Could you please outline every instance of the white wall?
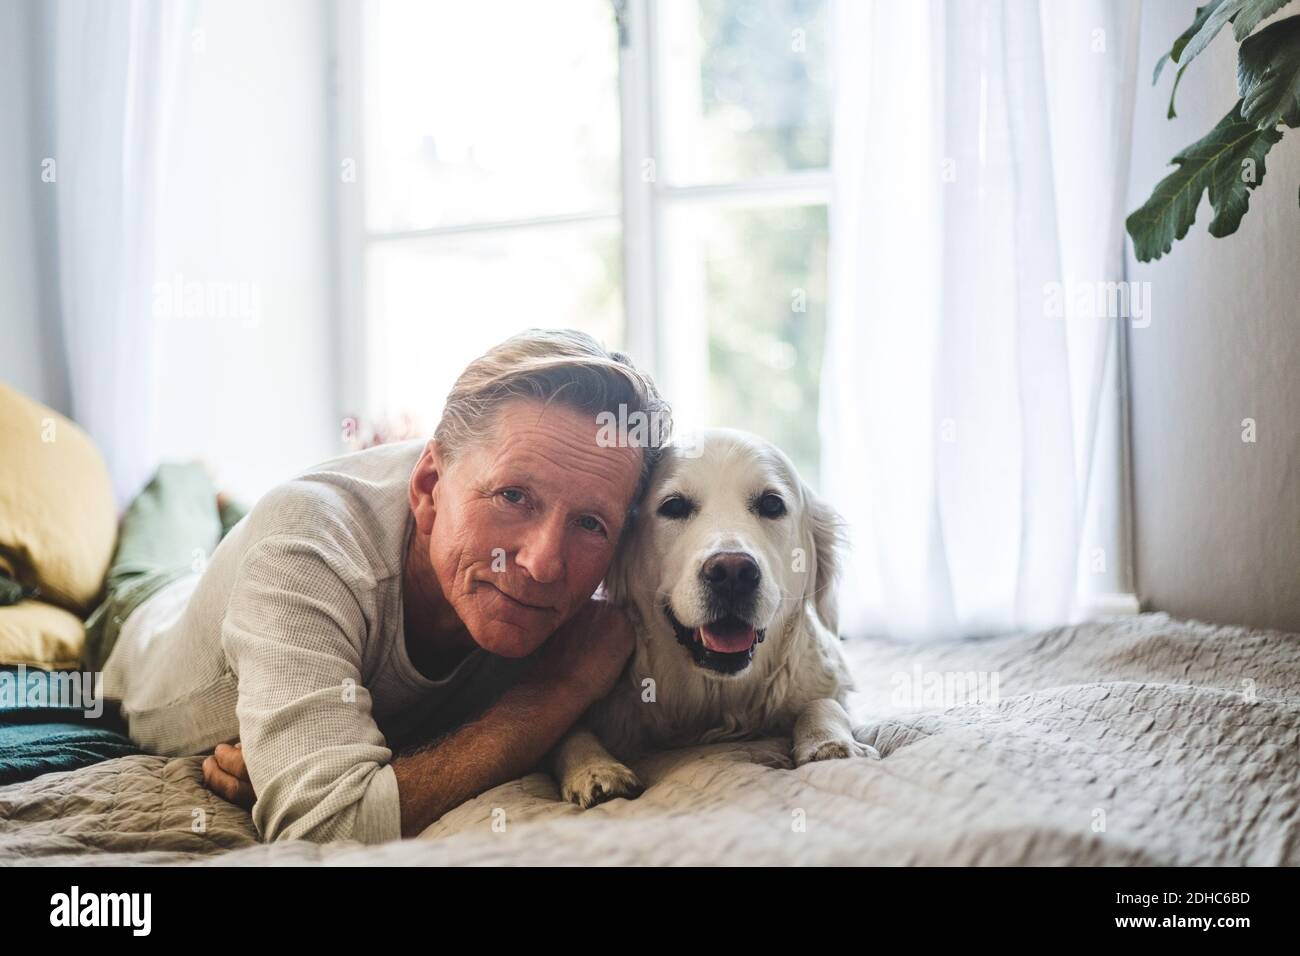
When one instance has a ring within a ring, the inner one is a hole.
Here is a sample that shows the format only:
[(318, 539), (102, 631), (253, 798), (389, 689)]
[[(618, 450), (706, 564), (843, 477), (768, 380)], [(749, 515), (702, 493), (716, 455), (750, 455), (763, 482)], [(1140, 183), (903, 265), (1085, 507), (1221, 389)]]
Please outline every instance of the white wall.
[[(1268, 154), (1265, 177), (1237, 234), (1216, 240), (1205, 231), (1211, 212), (1205, 199), (1190, 234), (1157, 263), (1139, 264), (1130, 257), (1129, 278), (1152, 283), (1152, 323), (1130, 333), (1137, 579), (1144, 606), (1213, 621), (1300, 630), (1300, 207), (1300, 130), (1293, 130)], [(1235, 103), (1236, 44), (1227, 29), (1188, 69), (1179, 88), (1177, 120), (1164, 119), (1173, 72), (1168, 70), (1157, 87), (1141, 81), (1135, 115), (1129, 210), (1139, 206), (1166, 171), (1169, 157), (1207, 132)], [(1144, 3), (1139, 76), (1149, 78), (1157, 58), (1192, 21), (1196, 0)], [(1242, 442), (1243, 418), (1257, 422), (1257, 442)]]

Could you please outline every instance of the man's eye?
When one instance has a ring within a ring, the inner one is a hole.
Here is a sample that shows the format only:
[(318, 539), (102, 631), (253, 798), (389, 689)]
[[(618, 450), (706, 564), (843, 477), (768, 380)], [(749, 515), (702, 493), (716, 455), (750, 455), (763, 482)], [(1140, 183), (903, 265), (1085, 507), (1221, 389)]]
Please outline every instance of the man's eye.
[(687, 499), (679, 495), (674, 495), (664, 500), (659, 507), (657, 512), (660, 516), (671, 519), (683, 519), (689, 516), (693, 509), (691, 502)]
[(512, 488), (508, 488), (499, 493), (508, 501), (515, 504), (522, 503), (524, 499), (524, 494), (520, 489)]
[(772, 518), (782, 517), (786, 512), (786, 507), (782, 498), (778, 495), (774, 493), (766, 493), (759, 499), (758, 508), (759, 512), (763, 517)]
[(579, 520), (580, 526), (589, 531), (597, 533), (603, 533), (604, 528), (601, 522), (593, 516), (582, 516)]

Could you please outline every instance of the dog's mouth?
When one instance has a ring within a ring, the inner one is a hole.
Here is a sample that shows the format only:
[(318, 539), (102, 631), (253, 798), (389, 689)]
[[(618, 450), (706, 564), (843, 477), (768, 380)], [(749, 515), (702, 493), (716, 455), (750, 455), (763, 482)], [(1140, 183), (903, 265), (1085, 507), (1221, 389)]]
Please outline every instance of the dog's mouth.
[(669, 606), (665, 605), (664, 610), (679, 642), (688, 649), (697, 665), (720, 673), (733, 674), (745, 669), (752, 661), (757, 644), (764, 640), (766, 629), (754, 627), (753, 623), (733, 614), (721, 617), (699, 627), (689, 628), (681, 624)]

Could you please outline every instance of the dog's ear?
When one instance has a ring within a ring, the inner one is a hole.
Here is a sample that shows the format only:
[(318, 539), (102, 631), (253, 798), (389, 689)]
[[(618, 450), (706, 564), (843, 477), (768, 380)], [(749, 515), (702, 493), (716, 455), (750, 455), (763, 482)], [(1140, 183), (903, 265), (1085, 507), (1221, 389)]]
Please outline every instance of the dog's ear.
[[(639, 542), (650, 516), (644, 512), (648, 505), (649, 487), (642, 487), (639, 499), (630, 509), (612, 560), (604, 578), (600, 589), (606, 599), (623, 608), (629, 608), (634, 603), (631, 585), (636, 563), (634, 559), (640, 546)], [(670, 447), (657, 447), (651, 464), (652, 474), (658, 474), (672, 454)]]
[(830, 631), (838, 635), (838, 623), (837, 581), (841, 568), (841, 558), (847, 543), (845, 522), (833, 508), (805, 486), (804, 491), (806, 523), (810, 558), (807, 571), (811, 587), (806, 593), (813, 601), (816, 614)]
[(639, 507), (633, 507), (616, 547), (614, 556), (602, 582), (601, 591), (604, 595), (605, 599), (620, 607), (627, 607), (631, 599), (630, 588), (630, 576), (632, 572), (633, 554), (636, 544), (638, 526), (642, 520), (639, 515)]
[(620, 607), (626, 607), (629, 597), (630, 548), (633, 529), (628, 528), (616, 548), (614, 557), (602, 582), (601, 590), (606, 600)]

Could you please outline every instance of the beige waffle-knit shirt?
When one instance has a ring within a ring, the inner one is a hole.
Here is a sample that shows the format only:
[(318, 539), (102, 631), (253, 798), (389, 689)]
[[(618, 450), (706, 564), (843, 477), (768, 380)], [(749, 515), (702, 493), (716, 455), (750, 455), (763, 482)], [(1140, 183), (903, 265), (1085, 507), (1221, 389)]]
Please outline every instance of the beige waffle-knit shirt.
[(105, 698), (120, 701), (131, 737), (147, 751), (170, 756), (210, 752), (218, 743), (242, 740), (245, 762), (257, 796), (252, 819), (263, 841), (301, 837), (315, 842), (349, 839), (372, 844), (401, 837), (398, 789), (391, 763), (394, 753), (454, 728), (486, 706), (518, 676), (522, 660), (508, 660), (477, 648), (448, 674), (434, 680), (414, 668), (407, 652), (402, 601), (402, 568), (413, 521), (408, 502), (408, 480), (425, 444), (418, 440), (373, 448), (326, 462), (267, 493), (224, 539), (201, 571), (171, 584), (140, 606), (126, 621), (102, 675)]

